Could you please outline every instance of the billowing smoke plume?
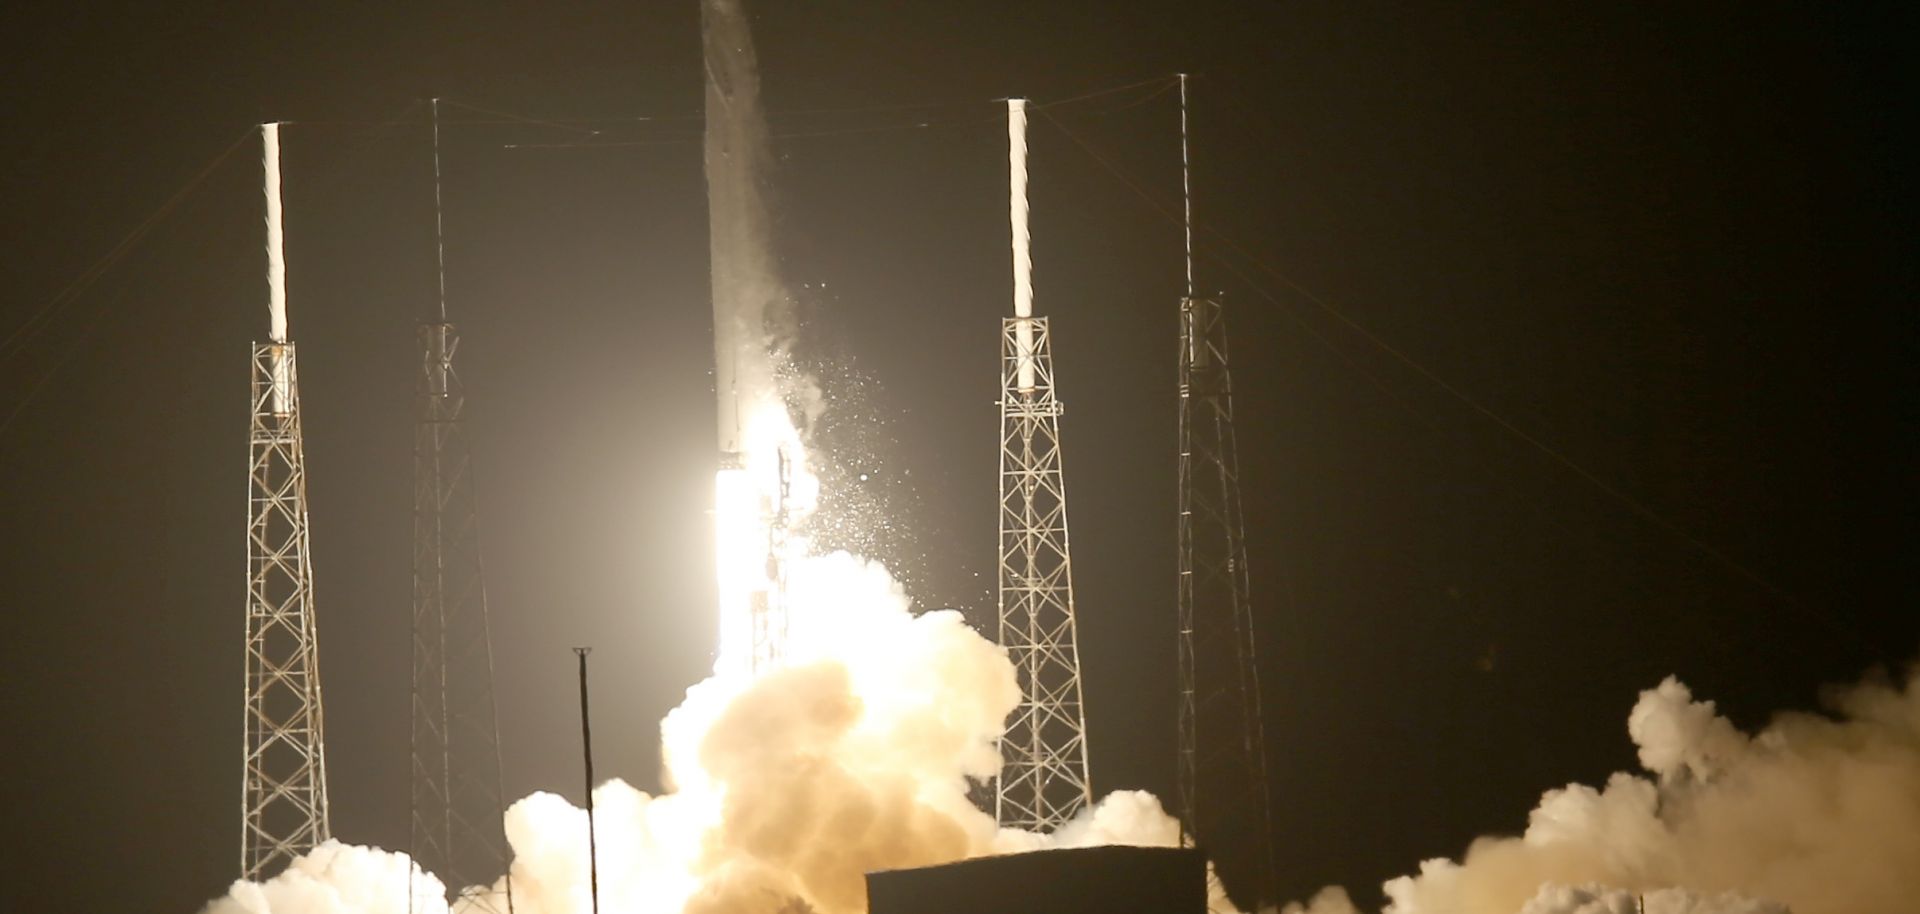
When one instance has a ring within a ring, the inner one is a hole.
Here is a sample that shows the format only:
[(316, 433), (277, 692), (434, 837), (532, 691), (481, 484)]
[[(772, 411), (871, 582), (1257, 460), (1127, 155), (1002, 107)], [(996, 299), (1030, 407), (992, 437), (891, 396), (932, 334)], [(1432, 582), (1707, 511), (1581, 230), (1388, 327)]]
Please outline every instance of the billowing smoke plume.
[[(1784, 714), (1757, 735), (1744, 734), (1674, 678), (1642, 694), (1627, 723), (1647, 775), (1614, 774), (1602, 789), (1577, 784), (1545, 794), (1521, 837), (1488, 837), (1474, 841), (1461, 861), (1427, 860), (1419, 874), (1387, 882), (1388, 914), (1662, 914), (1896, 914), (1920, 910), (1920, 667), (1902, 686), (1873, 681), (1829, 694), (1832, 716)], [(1354, 908), (1343, 891), (1329, 888), (1306, 905), (1290, 905), (1284, 914), (1352, 914)]]
[[(840, 553), (801, 560), (789, 583), (796, 619), (787, 665), (757, 679), (719, 675), (697, 685), (661, 725), (669, 793), (653, 797), (615, 780), (595, 790), (601, 911), (611, 914), (772, 914), (797, 911), (856, 914), (865, 910), (864, 874), (872, 870), (929, 865), (985, 854), (1116, 843), (1173, 846), (1179, 827), (1148, 793), (1118, 792), (1051, 837), (1002, 829), (967, 800), (968, 779), (988, 776), (999, 766), (995, 741), (1018, 696), (1014, 672), (1004, 653), (948, 610), (914, 615), (904, 593), (880, 565)], [(331, 843), (298, 860), (287, 872), (263, 884), (240, 882), (206, 914), (400, 914), (414, 896), (414, 912), (444, 912), (438, 881), (413, 869), (404, 855)], [(507, 814), (514, 908), (518, 914), (585, 914), (590, 910), (586, 814), (554, 794), (538, 793), (514, 804)], [(506, 910), (503, 879), (494, 885), (493, 910)]]

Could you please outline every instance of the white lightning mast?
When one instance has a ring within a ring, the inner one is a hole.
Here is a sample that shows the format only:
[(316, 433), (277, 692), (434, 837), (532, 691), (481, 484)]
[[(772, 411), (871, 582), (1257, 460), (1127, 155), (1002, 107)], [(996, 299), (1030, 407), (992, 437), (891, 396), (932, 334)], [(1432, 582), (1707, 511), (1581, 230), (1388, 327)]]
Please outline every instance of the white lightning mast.
[(995, 814), (999, 825), (1045, 832), (1059, 827), (1092, 802), (1072, 589), (1065, 492), (1058, 423), (1062, 408), (1055, 394), (1048, 319), (1033, 316), (1027, 189), (1026, 100), (1008, 99), (1010, 218), (1014, 271), (1014, 317), (1002, 319), (999, 551), (998, 593), (999, 640), (1015, 666), (1022, 695), (1001, 742), (1003, 766), (995, 785)]
[(256, 880), (268, 878), (294, 858), (330, 837), (324, 752), (323, 715), (317, 651), (304, 460), (294, 344), (287, 337), (278, 123), (263, 125), (270, 324), (269, 342), (253, 344), (249, 474), (248, 561), (241, 876)]

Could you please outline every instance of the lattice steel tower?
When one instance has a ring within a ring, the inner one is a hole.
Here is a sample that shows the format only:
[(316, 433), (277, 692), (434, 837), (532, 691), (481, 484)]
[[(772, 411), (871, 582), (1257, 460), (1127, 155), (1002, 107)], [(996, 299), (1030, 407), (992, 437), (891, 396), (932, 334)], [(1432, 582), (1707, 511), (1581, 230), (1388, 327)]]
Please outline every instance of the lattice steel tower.
[(464, 392), (455, 364), (459, 338), (446, 313), (439, 135), (436, 98), (433, 117), (438, 294), (435, 305), (419, 325), (420, 369), (416, 392), (412, 640), (411, 843), (413, 859), (484, 910), (512, 910), (511, 882), (503, 900), (488, 893), (494, 879), (507, 871), (509, 854), (503, 831), (504, 798), (501, 784), (488, 612), (477, 529), (476, 487), (464, 419)]
[(1206, 849), (1217, 876), (1245, 911), (1274, 902), (1271, 822), (1237, 457), (1225, 321), (1220, 301), (1194, 294), (1186, 78), (1180, 78), (1183, 185), (1186, 219), (1186, 293), (1180, 305), (1178, 372), (1178, 506), (1179, 750), (1177, 780), (1179, 809), (1188, 841)]
[(999, 825), (1039, 831), (1054, 830), (1092, 802), (1078, 655), (1065, 494), (1058, 423), (1062, 407), (1055, 393), (1048, 320), (1032, 314), (1031, 262), (1028, 225), (1025, 100), (1008, 100), (1011, 181), (1010, 214), (1014, 254), (1015, 316), (1002, 321), (998, 607), (1000, 641), (1016, 668), (1022, 697), (1001, 741), (1003, 768), (995, 784), (995, 814)]
[(297, 856), (330, 837), (323, 737), (323, 712), (318, 661), (304, 459), (294, 344), (287, 337), (278, 124), (262, 125), (270, 294), (270, 341), (252, 345), (248, 534), (248, 565), (241, 866), (242, 878), (257, 880), (271, 876)]

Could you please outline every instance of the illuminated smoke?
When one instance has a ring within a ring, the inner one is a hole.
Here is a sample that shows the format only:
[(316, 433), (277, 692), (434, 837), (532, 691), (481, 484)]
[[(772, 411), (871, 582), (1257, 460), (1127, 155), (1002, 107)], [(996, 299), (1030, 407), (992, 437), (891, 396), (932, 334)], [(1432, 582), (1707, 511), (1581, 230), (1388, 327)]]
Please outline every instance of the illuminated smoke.
[[(1521, 837), (1484, 837), (1473, 842), (1460, 862), (1440, 859), (1423, 862), (1419, 874), (1387, 882), (1388, 914), (1635, 914), (1636, 897), (1644, 896), (1646, 914), (1897, 914), (1920, 909), (1920, 673), (1900, 687), (1872, 681), (1829, 694), (1833, 717), (1785, 713), (1757, 735), (1744, 734), (1673, 678), (1642, 694), (1627, 723), (1647, 776), (1615, 773), (1601, 789), (1576, 784), (1545, 794)], [(1354, 910), (1345, 893), (1333, 888), (1284, 914), (1351, 914)]]
[(291, 862), (284, 872), (263, 883), (236, 881), (228, 895), (207, 905), (204, 914), (260, 914), (264, 912), (296, 912), (314, 914), (446, 914), (447, 908), (440, 880), (419, 871), (404, 854), (328, 841)]
[(1593, 885), (1575, 886), (1547, 885), (1522, 908), (1518, 914), (1790, 914), (1789, 909), (1778, 903), (1744, 897), (1733, 892), (1704, 897), (1682, 889), (1668, 888), (1639, 893)]
[[(843, 552), (796, 562), (789, 584), (796, 622), (786, 666), (755, 680), (719, 674), (695, 686), (660, 726), (669, 793), (654, 797), (614, 780), (595, 790), (601, 910), (610, 914), (773, 914), (779, 910), (855, 914), (865, 910), (864, 873), (874, 870), (935, 864), (983, 854), (1114, 843), (1173, 846), (1179, 829), (1154, 797), (1141, 792), (1116, 792), (1052, 837), (1003, 830), (967, 800), (968, 779), (991, 775), (1000, 761), (994, 742), (1019, 697), (1013, 669), (1002, 650), (969, 628), (956, 611), (913, 614), (907, 596), (882, 566)], [(334, 914), (405, 911), (408, 867), (404, 855), (328, 844), (264, 885), (241, 882), (207, 914)], [(586, 914), (589, 910), (585, 813), (554, 794), (537, 793), (514, 804), (507, 814), (516, 913)]]

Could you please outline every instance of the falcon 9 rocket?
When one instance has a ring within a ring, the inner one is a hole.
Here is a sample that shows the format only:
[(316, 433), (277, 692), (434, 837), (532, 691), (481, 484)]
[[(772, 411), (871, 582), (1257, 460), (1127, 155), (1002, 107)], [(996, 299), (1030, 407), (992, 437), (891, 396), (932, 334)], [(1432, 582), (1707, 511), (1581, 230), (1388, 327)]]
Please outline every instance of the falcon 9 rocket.
[(786, 302), (769, 243), (769, 219), (764, 185), (769, 149), (760, 103), (759, 75), (747, 19), (740, 0), (702, 0), (705, 71), (705, 166), (709, 195), (711, 276), (714, 325), (719, 457), (723, 468), (739, 468), (742, 458), (745, 414), (754, 406), (750, 401), (773, 390), (774, 383), (770, 341), (786, 330)]
[(720, 633), (717, 669), (753, 673), (777, 663), (786, 635), (784, 584), (792, 464), (800, 448), (780, 390), (776, 364), (794, 332), (791, 306), (772, 251), (766, 181), (770, 155), (754, 49), (742, 0), (702, 0), (705, 73), (705, 166), (709, 198), (711, 275), (715, 349), (714, 381), (717, 399), (718, 465), (715, 493), (716, 556)]

